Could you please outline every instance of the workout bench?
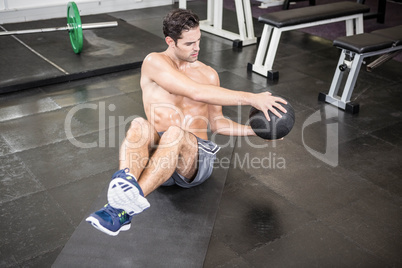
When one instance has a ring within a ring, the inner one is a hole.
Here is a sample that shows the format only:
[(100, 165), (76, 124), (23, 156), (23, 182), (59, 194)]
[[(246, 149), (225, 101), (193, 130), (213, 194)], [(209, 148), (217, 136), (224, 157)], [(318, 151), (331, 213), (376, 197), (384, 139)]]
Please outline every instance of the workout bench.
[(279, 72), (271, 70), (273, 65), (282, 32), (303, 28), (332, 23), (334, 22), (345, 21), (346, 27), (346, 34), (351, 35), (355, 33), (363, 33), (363, 14), (370, 10), (369, 6), (353, 2), (339, 2), (322, 5), (310, 6), (302, 8), (281, 11), (265, 14), (259, 17), (259, 22), (265, 23), (254, 64), (249, 63), (247, 67), (248, 71), (253, 71), (265, 76), (269, 79), (277, 79), (279, 76)]
[[(362, 64), (365, 58), (374, 56), (381, 55), (378, 59), (367, 65), (368, 70), (377, 67), (381, 64), (390, 59), (398, 53), (402, 51), (402, 25), (394, 27), (374, 31), (370, 33), (365, 33), (352, 36), (346, 36), (338, 38), (332, 44), (342, 50), (332, 82), (328, 94), (320, 93), (319, 100), (324, 101), (353, 114), (359, 113), (359, 105), (350, 101), (351, 96)], [(348, 76), (342, 92), (342, 96), (338, 96), (338, 92), (342, 82), (344, 73), (349, 70)]]

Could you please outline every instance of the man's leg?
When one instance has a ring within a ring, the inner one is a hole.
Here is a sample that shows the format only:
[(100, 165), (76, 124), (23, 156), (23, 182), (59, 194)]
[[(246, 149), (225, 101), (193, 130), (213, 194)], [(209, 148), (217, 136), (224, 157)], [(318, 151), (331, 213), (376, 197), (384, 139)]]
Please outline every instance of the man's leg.
[(191, 178), (195, 175), (197, 170), (198, 150), (198, 145), (196, 137), (192, 134), (176, 126), (171, 126), (162, 136), (160, 140), (157, 149), (150, 159), (148, 165), (139, 178), (138, 182), (142, 189), (145, 197), (169, 179), (174, 172), (176, 171), (183, 176), (187, 178)]
[[(109, 203), (103, 208), (91, 214), (86, 220), (88, 222), (97, 229), (105, 233), (113, 236), (117, 235), (121, 231), (125, 231), (130, 229), (132, 215), (140, 212), (149, 206), (148, 201), (139, 193), (143, 193), (135, 180), (139, 177), (146, 164), (155, 144), (159, 141), (159, 135), (151, 125), (144, 118), (135, 118), (132, 122), (125, 139), (122, 144), (120, 154), (120, 167), (122, 170), (117, 171), (112, 177), (111, 183), (109, 184), (108, 199)], [(137, 192), (134, 192), (136, 201), (141, 204), (131, 211), (118, 208), (112, 204), (114, 200), (110, 200), (109, 193), (111, 187), (122, 190), (138, 186)], [(127, 173), (130, 169), (131, 173)], [(127, 180), (131, 180), (130, 184)]]
[[(136, 179), (124, 170), (119, 171), (119, 176), (113, 178), (109, 186), (108, 193), (108, 198), (109, 204), (102, 209), (90, 215), (86, 220), (96, 228), (110, 235), (116, 235), (121, 231), (125, 231), (129, 229), (131, 225), (131, 219), (133, 215), (150, 206), (144, 197), (150, 193), (164, 182), (168, 180), (175, 170), (180, 174), (188, 178), (192, 178), (196, 173), (197, 169), (198, 151), (197, 140), (194, 135), (183, 130), (178, 127), (170, 127), (164, 134), (160, 140), (158, 148), (148, 161), (148, 165), (145, 169), (141, 168), (137, 169), (137, 165), (132, 165), (136, 161), (130, 161), (128, 157), (121, 159), (120, 163), (122, 168), (126, 165), (133, 167), (133, 172), (139, 176), (138, 183)], [(150, 155), (150, 151), (141, 146), (127, 149), (131, 146), (125, 146), (123, 155), (138, 154), (134, 157)], [(136, 139), (131, 139), (131, 133), (128, 133), (126, 141), (136, 141)], [(144, 207), (144, 199), (149, 206)], [(141, 188), (145, 189), (142, 192)]]
[(161, 137), (158, 146), (156, 150), (149, 159), (148, 164), (142, 171), (141, 175), (137, 178), (132, 177), (124, 172), (111, 180), (108, 191), (108, 200), (110, 205), (115, 208), (124, 210), (131, 216), (139, 213), (150, 206), (145, 197), (170, 178), (174, 171), (178, 171), (182, 175), (191, 178), (195, 173), (197, 169), (198, 143), (194, 135), (175, 126), (171, 126)]
[(145, 197), (141, 187), (137, 182), (149, 162), (149, 157), (152, 153), (156, 145), (159, 141), (159, 135), (153, 126), (146, 120), (142, 118), (135, 118), (132, 122), (125, 139), (122, 144), (120, 152), (120, 168), (122, 169), (114, 174), (110, 183), (107, 196), (109, 204), (115, 208), (124, 210), (131, 216), (139, 213), (151, 206)]
[(149, 157), (159, 142), (159, 135), (155, 129), (148, 121), (140, 117), (133, 120), (129, 129), (127, 132), (126, 137), (121, 146), (119, 159), (120, 161), (119, 165), (121, 169), (129, 168), (131, 173), (134, 177), (138, 179), (146, 166), (148, 162)]

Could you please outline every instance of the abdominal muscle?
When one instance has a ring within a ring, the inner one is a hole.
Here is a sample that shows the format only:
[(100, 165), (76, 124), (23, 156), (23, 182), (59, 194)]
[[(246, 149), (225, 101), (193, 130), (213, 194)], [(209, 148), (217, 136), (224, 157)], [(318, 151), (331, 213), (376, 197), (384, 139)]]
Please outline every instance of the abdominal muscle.
[(208, 105), (203, 103), (198, 103), (184, 97), (176, 97), (182, 100), (178, 103), (173, 102), (153, 103), (147, 107), (150, 107), (145, 110), (148, 120), (155, 128), (158, 132), (165, 131), (171, 126), (177, 126), (192, 133), (198, 137), (207, 140), (208, 138), (207, 134), (208, 120)]

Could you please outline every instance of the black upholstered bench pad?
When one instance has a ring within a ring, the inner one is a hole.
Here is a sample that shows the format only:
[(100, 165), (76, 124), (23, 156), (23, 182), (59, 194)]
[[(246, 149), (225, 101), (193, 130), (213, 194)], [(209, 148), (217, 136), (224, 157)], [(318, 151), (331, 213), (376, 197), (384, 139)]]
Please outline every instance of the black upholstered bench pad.
[(379, 30), (377, 30), (370, 33), (378, 35), (392, 39), (395, 41), (395, 45), (402, 45), (402, 25), (401, 25), (393, 27)]
[(359, 34), (351, 36), (346, 36), (340, 37), (333, 41), (333, 45), (347, 50), (355, 52), (359, 54), (384, 49), (392, 47), (394, 40), (389, 38), (374, 34), (370, 33), (362, 33), (364, 34)]
[(370, 9), (368, 6), (354, 2), (339, 2), (321, 5), (320, 5), (281, 11), (265, 14), (259, 17), (259, 21), (276, 27), (278, 28), (323, 20), (345, 16), (368, 12)]

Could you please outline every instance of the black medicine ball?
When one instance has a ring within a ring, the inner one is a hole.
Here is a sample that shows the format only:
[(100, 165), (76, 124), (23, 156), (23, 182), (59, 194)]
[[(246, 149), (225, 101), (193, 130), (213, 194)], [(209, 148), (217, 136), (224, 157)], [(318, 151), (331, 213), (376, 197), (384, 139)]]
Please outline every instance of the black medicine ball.
[(268, 111), (269, 116), (271, 121), (267, 120), (263, 112), (253, 107), (250, 109), (249, 118), (249, 123), (255, 133), (260, 137), (267, 140), (274, 140), (282, 138), (286, 136), (290, 132), (294, 125), (295, 121), (295, 114), (293, 108), (288, 101), (287, 104), (280, 103), (287, 111), (287, 113), (284, 113), (278, 109), (276, 110), (283, 116), (280, 118), (275, 115), (270, 111)]

